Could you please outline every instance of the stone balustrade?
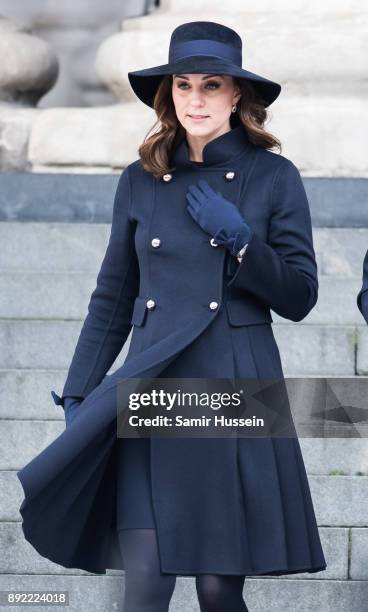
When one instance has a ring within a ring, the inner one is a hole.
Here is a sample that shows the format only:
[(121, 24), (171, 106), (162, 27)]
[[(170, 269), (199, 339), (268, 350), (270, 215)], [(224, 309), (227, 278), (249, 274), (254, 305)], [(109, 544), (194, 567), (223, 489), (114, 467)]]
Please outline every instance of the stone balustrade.
[(58, 60), (50, 46), (43, 40), (30, 34), (21, 26), (17, 25), (4, 17), (0, 17), (0, 99), (2, 103), (6, 103), (23, 106), (35, 106), (40, 99), (55, 84), (58, 74)]

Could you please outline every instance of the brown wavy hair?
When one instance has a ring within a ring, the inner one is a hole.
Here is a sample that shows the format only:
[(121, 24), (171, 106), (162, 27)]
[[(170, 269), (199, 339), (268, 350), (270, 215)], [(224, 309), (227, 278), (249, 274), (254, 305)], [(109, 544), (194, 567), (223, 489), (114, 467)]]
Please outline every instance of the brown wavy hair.
[[(174, 149), (185, 136), (186, 131), (177, 118), (171, 92), (172, 86), (172, 75), (165, 75), (158, 86), (153, 103), (157, 118), (155, 123), (146, 135), (138, 150), (144, 169), (153, 174), (157, 179), (175, 169), (169, 165), (171, 154)], [(264, 129), (264, 125), (268, 117), (265, 101), (259, 96), (250, 82), (236, 77), (232, 77), (235, 85), (239, 87), (242, 96), (237, 103), (237, 111), (230, 115), (231, 128), (242, 123), (247, 132), (250, 141), (256, 145), (268, 149), (277, 148), (281, 153), (281, 142), (275, 137)], [(158, 125), (158, 130), (153, 132)]]

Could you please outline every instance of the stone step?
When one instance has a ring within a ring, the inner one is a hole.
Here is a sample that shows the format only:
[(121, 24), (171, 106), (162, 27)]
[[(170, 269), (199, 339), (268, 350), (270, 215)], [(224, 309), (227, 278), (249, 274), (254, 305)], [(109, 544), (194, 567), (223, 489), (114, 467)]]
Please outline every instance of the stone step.
[[(51, 272), (7, 270), (0, 272), (0, 318), (7, 319), (53, 319), (82, 320), (86, 315), (90, 296), (96, 285), (96, 273), (82, 272)], [(302, 323), (349, 325), (366, 325), (357, 305), (356, 298), (362, 284), (361, 277), (336, 277), (320, 275), (319, 280), (319, 295), (317, 304)], [(288, 321), (273, 312), (274, 323), (280, 323)]]
[[(0, 368), (13, 369), (23, 368), (42, 369), (64, 369), (69, 367), (83, 322), (77, 321), (33, 320), (0, 320), (0, 344), (2, 348), (0, 355)], [(114, 364), (116, 368), (123, 363), (129, 346), (130, 336)]]
[[(367, 511), (368, 499), (368, 476), (346, 475), (327, 475), (307, 474), (318, 525), (324, 527), (353, 527), (368, 528), (368, 515)], [(23, 491), (15, 471), (0, 468), (0, 487), (3, 492), (2, 502), (0, 508), (0, 521), (20, 521), (21, 517), (18, 511), (23, 497)], [(308, 473), (308, 454), (304, 452), (305, 465)], [(368, 529), (361, 530), (368, 535)], [(29, 431), (34, 432), (34, 428), (30, 427)]]
[[(287, 579), (249, 577), (245, 579), (243, 594), (247, 605), (252, 612), (280, 612), (313, 612), (317, 609), (323, 612), (367, 612), (366, 604), (368, 592), (368, 584), (357, 580), (323, 580), (295, 579), (296, 574)], [(0, 576), (0, 590), (25, 591), (69, 591), (69, 612), (123, 612), (124, 577), (116, 573), (104, 576), (88, 575), (21, 575), (9, 574)], [(200, 612), (195, 587), (195, 577), (180, 577), (176, 579), (175, 589), (170, 604), (170, 612)], [(55, 606), (46, 606), (41, 607), (44, 612), (54, 612)], [(22, 612), (24, 605), (8, 608), (16, 612)], [(323, 572), (317, 574), (322, 577)]]
[(300, 438), (300, 444), (306, 468), (309, 475), (357, 475), (359, 478), (361, 474), (368, 475), (368, 439), (366, 438)]
[(87, 309), (91, 293), (96, 285), (96, 274), (81, 272), (50, 272), (30, 271), (22, 272), (11, 270), (0, 272), (0, 318), (7, 319), (41, 319), (82, 320), (87, 314)]
[(0, 223), (0, 241), (3, 247), (0, 262), (0, 269), (9, 271), (68, 272), (87, 272), (96, 273), (101, 263), (108, 241), (110, 226), (106, 224), (96, 223), (31, 223), (12, 222), (7, 223)]
[[(274, 325), (274, 334), (279, 347), (285, 375), (290, 376), (320, 375), (325, 376), (335, 375), (348, 376), (355, 374), (356, 350), (359, 358), (360, 344), (357, 344), (355, 326), (318, 325), (295, 323)], [(0, 358), (0, 368), (5, 369), (31, 368), (40, 369), (60, 369), (69, 367), (82, 325), (82, 321), (30, 320), (9, 320), (1, 319), (0, 324), (0, 344), (3, 348)], [(117, 367), (122, 364), (126, 353), (121, 352), (116, 362)], [(365, 360), (363, 356), (360, 366), (364, 369)], [(364, 345), (365, 337), (364, 332), (360, 338)]]
[[(2, 247), (0, 259), (0, 270), (8, 271), (71, 272), (90, 272), (96, 276), (106, 249), (110, 230), (109, 224), (95, 223), (38, 223), (2, 222), (0, 226), (0, 243)], [(368, 228), (324, 228), (314, 228), (313, 232), (319, 275), (361, 278), (363, 261), (368, 245)]]
[[(22, 530), (20, 522), (11, 522), (1, 521), (0, 526), (0, 545), (2, 550), (7, 550), (6, 554), (0, 560), (0, 572), (9, 574), (14, 573), (23, 574), (27, 573), (38, 574), (47, 573), (64, 574), (89, 574), (81, 570), (64, 568), (44, 558), (36, 552), (25, 539)], [(330, 580), (348, 579), (348, 566), (347, 562), (348, 556), (349, 528), (332, 528), (320, 527), (319, 531), (328, 569), (318, 573), (311, 573), (305, 572), (295, 575), (295, 579), (301, 580), (307, 578)]]
[[(90, 272), (97, 276), (107, 245), (111, 226), (105, 223), (21, 223), (2, 222), (0, 226), (0, 243), (2, 247), (0, 261), (0, 270), (8, 271), (71, 272)], [(350, 228), (316, 227), (313, 232), (319, 275), (362, 278), (363, 260), (368, 248), (368, 228)]]
[[(304, 438), (300, 437), (300, 445), (308, 474), (321, 475), (337, 474), (348, 475), (368, 475), (368, 442), (366, 438)], [(65, 425), (62, 419), (49, 421), (41, 420), (11, 420), (1, 419), (0, 424), (0, 437), (2, 452), (0, 460), (0, 470), (15, 470), (20, 469), (34, 457), (38, 454), (64, 431)], [(63, 408), (55, 405), (55, 409), (63, 417)]]
[(42, 370), (32, 369), (2, 369), (0, 372), (0, 387), (1, 391), (0, 414), (0, 419), (57, 420), (63, 420), (64, 416), (62, 408), (54, 404), (51, 394), (51, 390), (55, 389), (61, 390), (65, 382), (67, 374), (67, 369), (61, 369), (57, 370), (51, 369)]
[(324, 526), (357, 527), (361, 526), (368, 527), (368, 476), (354, 476), (332, 475), (327, 476), (310, 474), (308, 478), (317, 521), (318, 525)]
[[(62, 391), (67, 375), (67, 368), (63, 369), (0, 369), (0, 386), (2, 400), (0, 404), (0, 419), (23, 420), (58, 420), (63, 418), (63, 414), (51, 399), (51, 389)], [(353, 406), (364, 411), (366, 407), (368, 376), (334, 377), (320, 377), (286, 377), (286, 386), (293, 418), (300, 424), (309, 415), (322, 411), (326, 412), (339, 406)], [(299, 434), (303, 437), (309, 437), (301, 428)], [(110, 371), (116, 371), (117, 361)], [(358, 426), (360, 422), (356, 419), (352, 421)], [(321, 437), (327, 436), (325, 432)]]
[[(65, 173), (60, 166), (59, 171), (37, 172), (29, 172), (3, 173), (0, 177), (0, 221), (17, 222), (34, 222), (107, 223), (111, 223), (113, 201), (120, 171), (88, 172), (81, 173), (74, 168), (70, 168)], [(326, 177), (310, 175), (302, 167), (302, 178), (307, 194), (311, 212), (312, 223), (315, 228), (331, 227), (336, 228), (365, 228), (368, 224), (368, 211), (365, 205), (367, 198), (368, 182), (366, 178), (343, 176)]]
[(365, 327), (361, 327), (357, 329), (357, 340), (356, 338), (357, 353), (356, 370), (357, 374), (364, 375), (368, 374), (368, 330), (367, 326)]
[[(53, 319), (82, 320), (86, 315), (91, 293), (96, 285), (96, 274), (90, 274), (83, 272), (29, 272), (7, 271), (0, 273), (0, 289), (4, 289), (0, 294), (0, 318), (21, 319)], [(356, 299), (362, 285), (362, 277), (332, 277), (319, 275), (319, 292), (318, 301), (315, 307), (301, 323), (329, 324), (342, 325), (366, 325), (362, 315), (358, 308)], [(275, 324), (288, 321), (275, 313), (272, 313)]]
[[(12, 223), (0, 223), (0, 237), (3, 248), (0, 264), (0, 268), (13, 270), (66, 271), (86, 271), (97, 272), (106, 248), (110, 229), (109, 224), (95, 223)], [(321, 275), (344, 276), (361, 276), (363, 259), (368, 247), (368, 229), (364, 228), (314, 228), (314, 243), (319, 271)]]
[(356, 352), (359, 353), (360, 347), (356, 340), (356, 329), (351, 326), (344, 326), (306, 325), (299, 322), (292, 325), (288, 324), (276, 325), (274, 329), (274, 335), (279, 349), (285, 376), (327, 376), (332, 374), (336, 376), (344, 376), (355, 374), (355, 364)]
[(350, 539), (351, 544), (350, 544), (352, 553), (349, 574), (352, 579), (363, 580), (368, 581), (368, 565), (367, 561), (368, 557), (368, 529), (357, 528), (351, 530)]

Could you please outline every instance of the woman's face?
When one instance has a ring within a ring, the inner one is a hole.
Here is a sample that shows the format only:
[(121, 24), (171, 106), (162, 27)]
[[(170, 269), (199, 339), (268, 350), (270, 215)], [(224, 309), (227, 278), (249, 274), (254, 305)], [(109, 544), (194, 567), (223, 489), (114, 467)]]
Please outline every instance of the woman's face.
[(189, 74), (174, 75), (172, 81), (172, 96), (177, 117), (181, 124), (190, 134), (204, 136), (229, 125), (229, 118), (231, 114), (231, 107), (238, 102), (241, 94), (232, 77), (227, 75)]

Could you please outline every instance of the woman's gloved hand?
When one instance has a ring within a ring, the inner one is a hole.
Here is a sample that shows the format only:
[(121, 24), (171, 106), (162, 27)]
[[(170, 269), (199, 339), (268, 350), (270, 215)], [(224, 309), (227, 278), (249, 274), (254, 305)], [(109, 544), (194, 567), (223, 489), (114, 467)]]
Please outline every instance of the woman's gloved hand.
[(189, 185), (186, 197), (188, 201), (187, 209), (193, 218), (202, 228), (206, 232), (211, 235), (216, 243), (225, 246), (235, 257), (244, 245), (248, 243), (252, 235), (252, 231), (243, 218), (238, 209), (233, 203), (224, 198), (220, 192), (214, 191), (206, 181), (201, 178), (196, 185)]
[(64, 410), (65, 422), (67, 427), (72, 423), (76, 415), (77, 410), (79, 406), (84, 399), (77, 397), (66, 396), (64, 399), (64, 407), (63, 405)]

